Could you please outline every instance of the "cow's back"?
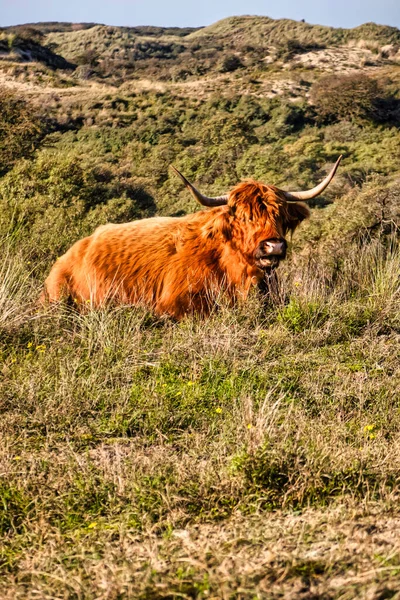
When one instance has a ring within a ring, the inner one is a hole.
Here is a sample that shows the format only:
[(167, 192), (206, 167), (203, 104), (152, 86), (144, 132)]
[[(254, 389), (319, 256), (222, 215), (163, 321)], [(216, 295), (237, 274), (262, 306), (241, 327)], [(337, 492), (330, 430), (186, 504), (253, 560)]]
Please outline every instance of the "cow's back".
[(77, 242), (62, 256), (55, 263), (45, 283), (45, 292), (42, 297), (52, 302), (67, 296), (79, 303), (90, 302), (97, 305), (117, 295), (119, 300), (130, 302), (137, 302), (142, 294), (144, 301), (151, 301), (157, 290), (157, 280), (163, 267), (170, 256), (175, 254), (176, 229), (180, 219), (169, 217), (156, 217), (122, 224), (108, 224), (98, 227), (92, 235)]

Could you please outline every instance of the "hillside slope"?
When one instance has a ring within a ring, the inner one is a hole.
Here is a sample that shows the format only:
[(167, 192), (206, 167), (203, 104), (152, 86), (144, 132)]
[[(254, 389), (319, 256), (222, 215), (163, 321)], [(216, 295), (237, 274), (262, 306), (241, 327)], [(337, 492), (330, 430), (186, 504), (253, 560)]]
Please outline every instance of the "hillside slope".
[(27, 38), (12, 34), (0, 36), (0, 60), (11, 62), (39, 62), (53, 69), (74, 69), (75, 65), (71, 64), (63, 57), (55, 53), (49, 48), (44, 46), (34, 39)]
[(368, 41), (374, 41), (382, 45), (400, 43), (400, 31), (395, 27), (377, 25), (373, 23), (369, 23), (350, 29), (336, 28), (310, 24), (287, 19), (274, 19), (266, 17), (245, 16), (226, 18), (191, 34), (188, 39), (200, 39), (204, 37), (214, 37), (231, 44), (244, 44), (265, 46), (269, 44), (279, 44), (288, 40), (296, 40), (301, 43), (309, 43), (329, 45), (338, 45), (361, 40)]

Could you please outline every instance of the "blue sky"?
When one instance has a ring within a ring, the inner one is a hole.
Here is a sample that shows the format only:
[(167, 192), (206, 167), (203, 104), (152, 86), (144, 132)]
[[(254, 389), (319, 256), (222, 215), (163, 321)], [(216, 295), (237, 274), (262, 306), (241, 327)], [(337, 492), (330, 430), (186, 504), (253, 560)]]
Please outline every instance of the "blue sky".
[(0, 0), (0, 26), (41, 21), (97, 22), (113, 25), (125, 25), (194, 26), (207, 25), (228, 16), (249, 14), (269, 16), (275, 18), (291, 18), (296, 20), (305, 19), (308, 23), (347, 27), (353, 27), (369, 21), (400, 27), (400, 0), (278, 0), (202, 0), (194, 2), (189, 0), (114, 0), (110, 1), (90, 0)]

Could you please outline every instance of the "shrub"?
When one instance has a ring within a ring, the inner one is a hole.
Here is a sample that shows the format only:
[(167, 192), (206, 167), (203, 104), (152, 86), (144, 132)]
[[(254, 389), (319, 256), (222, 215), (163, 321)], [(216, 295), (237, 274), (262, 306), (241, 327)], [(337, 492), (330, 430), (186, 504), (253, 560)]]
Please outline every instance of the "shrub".
[(276, 49), (276, 58), (281, 59), (284, 61), (290, 60), (294, 55), (304, 53), (314, 50), (324, 48), (320, 44), (303, 42), (293, 38), (284, 40), (277, 44)]
[(91, 67), (94, 67), (98, 65), (99, 59), (99, 54), (93, 49), (87, 49), (80, 55), (76, 58), (76, 63), (80, 66), (87, 65)]
[(297, 333), (315, 326), (320, 327), (327, 318), (327, 312), (326, 307), (316, 301), (301, 302), (293, 296), (289, 302), (281, 311), (278, 315), (278, 320), (287, 326), (291, 330)]
[(232, 72), (238, 69), (239, 68), (243, 67), (243, 65), (239, 57), (235, 55), (227, 55), (223, 60), (220, 71), (224, 73), (225, 72)]
[(117, 176), (103, 168), (82, 165), (79, 159), (69, 156), (61, 156), (43, 152), (35, 162), (23, 161), (0, 181), (0, 235), (8, 236), (17, 241), (18, 247), (23, 247), (26, 240), (30, 248), (29, 254), (31, 259), (52, 261), (70, 245), (81, 237), (91, 234), (97, 226), (106, 222), (123, 222), (150, 215), (154, 213), (154, 203), (152, 198), (142, 187), (139, 182), (125, 177)]
[(382, 89), (377, 81), (362, 73), (346, 75), (333, 75), (323, 78), (313, 85), (310, 98), (317, 114), (317, 120), (323, 123), (329, 123), (342, 120), (347, 120), (360, 123), (367, 121), (383, 122), (390, 119), (393, 109), (393, 99), (388, 96), (387, 92)]
[(25, 40), (30, 40), (39, 44), (43, 42), (45, 36), (44, 32), (37, 28), (27, 25), (18, 28), (18, 37)]
[(39, 114), (38, 110), (28, 102), (19, 98), (10, 91), (4, 89), (0, 91), (0, 174), (5, 172), (20, 158), (29, 158), (37, 147), (44, 136), (50, 128), (50, 122)]

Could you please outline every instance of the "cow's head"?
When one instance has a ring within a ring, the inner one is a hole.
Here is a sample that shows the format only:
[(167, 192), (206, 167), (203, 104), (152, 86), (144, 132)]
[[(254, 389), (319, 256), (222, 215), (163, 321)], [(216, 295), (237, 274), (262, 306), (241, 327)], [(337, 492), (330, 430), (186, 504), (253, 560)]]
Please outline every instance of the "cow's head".
[(174, 166), (172, 168), (192, 194), (202, 205), (209, 207), (227, 206), (223, 215), (224, 225), (224, 236), (245, 256), (249, 263), (265, 271), (275, 269), (286, 255), (287, 243), (285, 238), (288, 232), (293, 232), (301, 222), (310, 215), (309, 209), (304, 202), (316, 197), (324, 191), (334, 176), (342, 156), (340, 156), (331, 171), (323, 181), (311, 190), (296, 192), (287, 192), (270, 185), (266, 185), (252, 180), (241, 182), (226, 195), (212, 198), (202, 195)]

